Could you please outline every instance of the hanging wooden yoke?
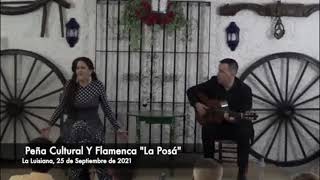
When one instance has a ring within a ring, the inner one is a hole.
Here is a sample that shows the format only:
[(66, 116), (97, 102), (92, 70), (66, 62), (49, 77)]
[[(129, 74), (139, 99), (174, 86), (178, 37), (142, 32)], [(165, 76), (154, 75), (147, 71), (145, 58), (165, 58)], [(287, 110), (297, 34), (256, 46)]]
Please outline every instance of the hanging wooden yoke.
[(239, 3), (235, 4), (227, 4), (219, 8), (219, 15), (226, 16), (232, 16), (236, 15), (239, 11), (244, 10), (251, 10), (255, 12), (261, 16), (271, 16), (275, 17), (279, 16), (300, 17), (307, 17), (311, 15), (313, 13), (319, 10), (319, 4), (311, 4), (307, 5), (301, 4), (293, 4), (281, 3), (281, 6), (277, 3), (262, 5), (251, 3)]
[(44, 37), (46, 27), (47, 17), (47, 9), (48, 3), (53, 1), (59, 4), (59, 11), (61, 30), (61, 36), (64, 37), (64, 29), (63, 16), (62, 7), (69, 9), (71, 5), (67, 1), (63, 0), (36, 0), (34, 1), (1, 1), (0, 4), (0, 14), (7, 15), (20, 15), (29, 13), (37, 10), (42, 7), (43, 7), (43, 12), (41, 30), (41, 37)]
[(313, 13), (319, 10), (319, 4), (312, 4), (308, 5), (300, 4), (282, 4), (280, 0), (277, 3), (262, 5), (251, 3), (239, 3), (230, 5), (230, 4), (225, 5), (220, 7), (219, 10), (219, 15), (226, 16), (232, 16), (236, 15), (239, 11), (244, 10), (251, 10), (255, 12), (261, 16), (269, 16), (276, 17), (276, 22), (274, 28), (274, 36), (276, 39), (280, 39), (284, 36), (285, 32), (285, 29), (281, 19), (282, 16), (297, 17), (307, 17), (311, 15)]

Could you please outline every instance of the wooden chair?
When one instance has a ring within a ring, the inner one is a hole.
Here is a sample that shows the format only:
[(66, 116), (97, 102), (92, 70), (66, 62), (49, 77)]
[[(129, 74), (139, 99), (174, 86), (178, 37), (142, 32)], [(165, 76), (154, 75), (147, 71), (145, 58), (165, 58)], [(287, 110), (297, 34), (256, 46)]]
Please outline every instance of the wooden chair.
[(215, 140), (215, 154), (217, 154), (217, 159), (221, 162), (232, 163), (236, 163), (237, 161), (237, 143), (231, 140)]

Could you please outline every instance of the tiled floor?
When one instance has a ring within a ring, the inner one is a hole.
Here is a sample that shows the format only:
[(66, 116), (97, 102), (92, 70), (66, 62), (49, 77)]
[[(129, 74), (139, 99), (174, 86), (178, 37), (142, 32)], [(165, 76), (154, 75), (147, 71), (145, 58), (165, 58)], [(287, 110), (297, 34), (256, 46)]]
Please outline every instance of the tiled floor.
[[(297, 167), (285, 168), (276, 167), (276, 166), (268, 164), (265, 168), (259, 168), (256, 162), (251, 162), (248, 175), (249, 180), (290, 180), (292, 176), (298, 173), (303, 172), (307, 172), (311, 171), (315, 173), (319, 173), (319, 159), (305, 165)], [(135, 172), (135, 176), (134, 180), (159, 180), (159, 176), (163, 173), (167, 174), (166, 180), (192, 180), (192, 168), (187, 169), (174, 169), (174, 175), (170, 176), (169, 169), (140, 169)], [(237, 167), (233, 164), (224, 164), (224, 173), (223, 180), (236, 180), (237, 171)], [(1, 180), (7, 180), (11, 175), (16, 174), (22, 174), (30, 172), (28, 169), (1, 169)], [(65, 176), (63, 171), (59, 169), (54, 169), (50, 171), (56, 180), (67, 180), (66, 176)]]

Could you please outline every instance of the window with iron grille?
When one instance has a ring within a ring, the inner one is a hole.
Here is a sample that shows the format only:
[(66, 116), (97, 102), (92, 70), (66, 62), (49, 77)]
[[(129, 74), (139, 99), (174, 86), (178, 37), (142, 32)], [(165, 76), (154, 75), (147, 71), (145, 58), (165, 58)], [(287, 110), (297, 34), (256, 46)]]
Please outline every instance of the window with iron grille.
[[(188, 22), (188, 25), (169, 34), (165, 28), (156, 28), (141, 23), (141, 40), (138, 48), (132, 48), (129, 42), (130, 33), (123, 30), (123, 24), (120, 20), (127, 1), (113, 0), (97, 0), (96, 51), (96, 69), (100, 80), (106, 84), (106, 93), (116, 115), (123, 125), (129, 129), (133, 120), (127, 116), (127, 112), (139, 110), (163, 110), (180, 112), (186, 115), (184, 118), (180, 118), (176, 120), (175, 142), (192, 145), (193, 150), (196, 150), (196, 145), (200, 143), (199, 125), (195, 124), (193, 108), (189, 105), (185, 92), (188, 88), (209, 78), (210, 33), (211, 2), (200, 1), (177, 1), (171, 2), (182, 7), (184, 15)], [(165, 143), (169, 142), (169, 128), (161, 125), (147, 126), (141, 129), (146, 132), (144, 137), (142, 137), (142, 142), (161, 143)]]

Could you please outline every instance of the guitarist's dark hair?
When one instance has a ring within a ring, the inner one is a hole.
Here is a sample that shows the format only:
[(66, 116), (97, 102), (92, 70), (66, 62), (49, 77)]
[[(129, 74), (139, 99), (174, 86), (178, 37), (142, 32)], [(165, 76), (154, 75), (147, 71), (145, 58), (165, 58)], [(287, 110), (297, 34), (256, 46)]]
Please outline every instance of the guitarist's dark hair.
[(230, 58), (226, 58), (222, 60), (221, 59), (220, 63), (228, 64), (232, 71), (234, 71), (235, 75), (237, 73), (238, 69), (238, 62), (237, 64), (236, 60)]

